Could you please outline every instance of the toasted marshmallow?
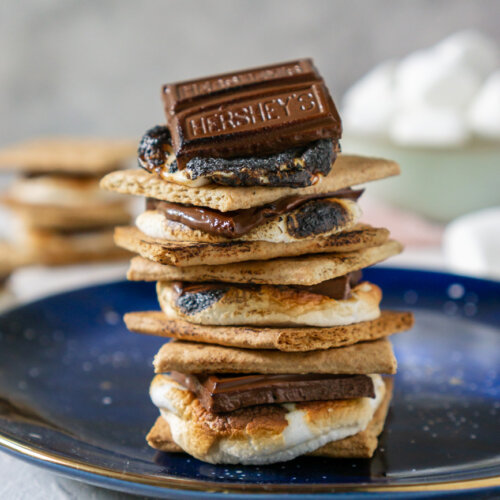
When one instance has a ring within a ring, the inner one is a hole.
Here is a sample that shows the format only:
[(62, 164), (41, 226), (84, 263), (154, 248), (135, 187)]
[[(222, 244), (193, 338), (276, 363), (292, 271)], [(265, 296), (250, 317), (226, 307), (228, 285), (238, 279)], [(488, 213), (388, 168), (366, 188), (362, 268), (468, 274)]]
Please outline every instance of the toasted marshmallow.
[(168, 220), (162, 211), (149, 210), (139, 215), (136, 220), (136, 225), (139, 230), (151, 238), (185, 242), (189, 241), (214, 243), (232, 241), (267, 241), (275, 243), (284, 243), (328, 236), (349, 230), (356, 225), (362, 214), (360, 207), (356, 202), (348, 199), (332, 198), (326, 198), (319, 200), (312, 200), (285, 214), (271, 218), (242, 236), (233, 240), (229, 240), (223, 236), (209, 234), (201, 230), (191, 228), (181, 223)]
[(328, 327), (352, 324), (375, 319), (381, 315), (379, 306), (382, 296), (380, 288), (370, 282), (363, 282), (355, 286), (351, 298), (339, 300), (295, 289), (272, 286), (246, 287), (241, 288), (227, 284), (200, 290), (181, 296), (171, 282), (158, 282), (157, 286), (158, 300), (163, 311), (170, 319), (183, 319), (192, 323), (208, 325), (236, 325), (291, 326), (304, 325), (322, 327)]
[(385, 385), (380, 375), (371, 375), (375, 390), (375, 398), (361, 398), (348, 400), (313, 402), (296, 404), (266, 405), (249, 409), (243, 409), (227, 414), (216, 415), (204, 409), (195, 396), (166, 375), (159, 375), (154, 378), (150, 388), (150, 395), (153, 402), (160, 410), (162, 417), (168, 422), (174, 442), (192, 456), (209, 463), (242, 464), (267, 464), (291, 460), (299, 456), (313, 451), (330, 442), (340, 440), (366, 429), (376, 410), (380, 406), (385, 394)]

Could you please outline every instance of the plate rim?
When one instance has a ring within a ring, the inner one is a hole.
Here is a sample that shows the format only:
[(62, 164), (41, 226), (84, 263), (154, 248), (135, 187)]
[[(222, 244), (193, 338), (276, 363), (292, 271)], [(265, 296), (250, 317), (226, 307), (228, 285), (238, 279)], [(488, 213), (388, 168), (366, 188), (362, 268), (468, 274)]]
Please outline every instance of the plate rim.
[(157, 488), (168, 488), (176, 490), (218, 493), (250, 493), (254, 494), (279, 493), (291, 493), (366, 492), (378, 493), (387, 492), (399, 493), (410, 492), (431, 492), (460, 491), (500, 487), (500, 475), (470, 479), (423, 483), (392, 484), (372, 484), (362, 483), (355, 485), (348, 483), (296, 484), (291, 489), (289, 483), (269, 483), (265, 484), (241, 483), (223, 484), (209, 480), (183, 478), (167, 474), (155, 477), (125, 471), (119, 472), (105, 467), (92, 465), (83, 461), (68, 458), (56, 453), (46, 451), (36, 447), (27, 445), (0, 433), (0, 447), (11, 452), (19, 458), (32, 461), (36, 464), (49, 466), (51, 468), (62, 467), (67, 475), (71, 476), (71, 472), (88, 473), (101, 483), (105, 483), (107, 479), (116, 480), (141, 487), (146, 486)]
[[(500, 488), (500, 474), (466, 479), (397, 484), (339, 483), (304, 484), (274, 483), (221, 483), (210, 480), (186, 478), (165, 474), (156, 477), (125, 471), (120, 472), (106, 467), (95, 465), (27, 444), (0, 433), (0, 450), (40, 467), (45, 467), (71, 478), (84, 480), (78, 477), (81, 473), (88, 474), (97, 484), (106, 487), (108, 481), (117, 482), (124, 487), (124, 491), (131, 491), (130, 486), (137, 492), (148, 487), (165, 492), (169, 489), (178, 492), (194, 491), (198, 493), (215, 494), (223, 493), (236, 494), (268, 494), (341, 493), (379, 493), (446, 492)], [(123, 279), (117, 279), (96, 284), (79, 287), (14, 305), (2, 311), (0, 318), (18, 309), (34, 305), (45, 300), (81, 291), (129, 282)], [(500, 285), (500, 281), (446, 272), (423, 269), (412, 269), (388, 266), (376, 266), (378, 270), (393, 272), (405, 272), (434, 275)]]

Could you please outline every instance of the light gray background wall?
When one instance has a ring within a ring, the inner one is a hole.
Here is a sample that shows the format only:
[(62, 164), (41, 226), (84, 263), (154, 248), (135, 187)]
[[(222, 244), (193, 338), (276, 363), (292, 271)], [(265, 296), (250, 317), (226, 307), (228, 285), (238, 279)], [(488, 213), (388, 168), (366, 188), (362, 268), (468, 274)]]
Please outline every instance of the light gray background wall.
[(382, 59), (401, 56), (415, 48), (424, 47), (459, 29), (475, 27), (500, 41), (500, 1), (493, 0), (120, 0), (3, 0), (0, 4), (0, 145), (38, 134), (65, 133), (139, 136), (145, 128), (163, 120), (158, 91), (162, 83), (217, 72), (304, 56), (313, 56), (338, 100), (349, 84)]

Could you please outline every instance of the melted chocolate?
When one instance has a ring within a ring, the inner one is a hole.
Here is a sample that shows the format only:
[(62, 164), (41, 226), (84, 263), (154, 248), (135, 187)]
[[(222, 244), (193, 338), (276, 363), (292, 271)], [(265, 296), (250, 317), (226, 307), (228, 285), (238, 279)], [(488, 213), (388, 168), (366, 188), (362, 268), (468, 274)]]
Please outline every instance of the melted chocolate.
[[(194, 314), (203, 310), (220, 300), (230, 287), (237, 288), (250, 288), (256, 290), (260, 289), (261, 285), (249, 284), (231, 284), (219, 282), (202, 283), (174, 282), (173, 287), (177, 296), (176, 303), (186, 314)], [(315, 285), (308, 286), (270, 285), (282, 289), (293, 289), (318, 295), (322, 295), (337, 300), (345, 300), (352, 296), (351, 289), (361, 281), (362, 271), (356, 271), (337, 278), (325, 281)]]
[(323, 401), (375, 396), (372, 379), (365, 375), (340, 375), (318, 374), (286, 375), (242, 375), (238, 374), (228, 375), (196, 375), (171, 372), (170, 376), (179, 383), (195, 394), (204, 408), (215, 413), (235, 411), (240, 408), (264, 404), (313, 401)]
[[(348, 188), (334, 192), (302, 196), (298, 195), (287, 197), (265, 206), (228, 212), (221, 212), (216, 210), (195, 206), (184, 205), (151, 199), (147, 199), (147, 209), (161, 211), (168, 220), (179, 222), (193, 229), (200, 230), (207, 233), (228, 238), (238, 238), (246, 234), (255, 228), (273, 218), (280, 216), (297, 208), (309, 201), (325, 198), (340, 198), (356, 200), (361, 196), (364, 190), (353, 190)], [(321, 227), (315, 230), (320, 233), (324, 224), (331, 221), (331, 216), (322, 212), (331, 211), (335, 208), (331, 204), (327, 204), (326, 208), (321, 205), (321, 214), (307, 214), (309, 219), (317, 218)], [(290, 223), (293, 231), (300, 237), (302, 228), (307, 217), (302, 216), (300, 221), (294, 221), (298, 224), (302, 222), (302, 226), (293, 227), (293, 223)]]

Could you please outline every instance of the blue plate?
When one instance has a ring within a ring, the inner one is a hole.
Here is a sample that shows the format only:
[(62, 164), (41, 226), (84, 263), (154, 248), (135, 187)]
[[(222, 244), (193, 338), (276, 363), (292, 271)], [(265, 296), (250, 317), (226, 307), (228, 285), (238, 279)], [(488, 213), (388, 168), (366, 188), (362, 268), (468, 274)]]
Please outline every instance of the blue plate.
[(258, 493), (264, 498), (323, 492), (327, 498), (337, 491), (337, 498), (364, 498), (371, 494), (401, 498), (457, 494), (470, 496), (471, 490), (489, 498), (500, 494), (500, 283), (437, 273), (378, 268), (366, 270), (365, 276), (384, 288), (384, 307), (414, 309), (417, 324), (412, 333), (397, 335), (393, 339), (399, 364), (392, 407), (376, 456), (371, 460), (334, 460), (308, 457), (272, 466), (218, 466), (202, 463), (186, 455), (158, 453), (147, 446), (143, 438), (158, 415), (148, 398), (148, 387), (152, 374), (152, 359), (163, 339), (128, 333), (120, 318), (127, 311), (157, 309), (153, 284), (118, 282), (58, 295), (12, 310), (0, 317), (0, 445), (10, 453), (70, 477), (117, 490), (171, 498), (192, 498), (195, 490), (200, 498), (237, 498)]

